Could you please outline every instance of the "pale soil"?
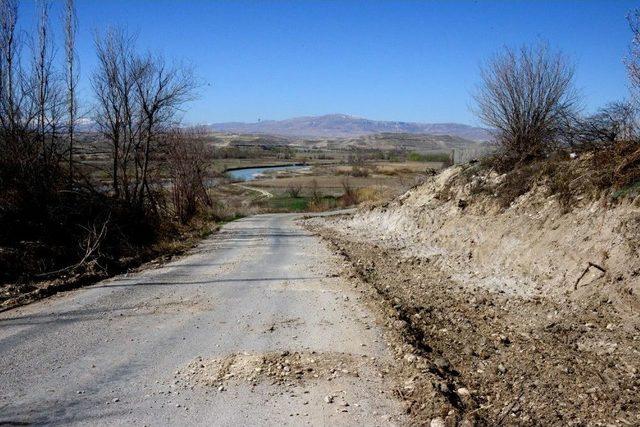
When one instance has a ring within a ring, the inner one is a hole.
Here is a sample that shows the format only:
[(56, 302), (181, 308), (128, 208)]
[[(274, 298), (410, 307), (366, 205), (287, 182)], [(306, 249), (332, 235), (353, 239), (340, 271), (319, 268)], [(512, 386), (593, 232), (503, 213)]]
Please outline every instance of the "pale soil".
[[(474, 192), (470, 185), (456, 179), (462, 168), (450, 168), (424, 185), (411, 190), (391, 203), (361, 210), (352, 216), (309, 221), (308, 226), (324, 235), (353, 264), (359, 275), (389, 306), (389, 323), (401, 329), (406, 340), (424, 360), (419, 360), (417, 391), (407, 395), (415, 419), (426, 422), (434, 418), (446, 418), (448, 423), (573, 425), (636, 425), (640, 423), (640, 352), (638, 227), (640, 212), (632, 202), (605, 207), (602, 200), (583, 203), (570, 213), (562, 213), (554, 199), (545, 197), (541, 187), (517, 199), (511, 207), (502, 211), (489, 195)], [(447, 385), (433, 386), (438, 379)], [(589, 266), (590, 261), (606, 271)], [(499, 180), (499, 175), (483, 178)]]
[(263, 198), (268, 199), (273, 197), (273, 194), (265, 190), (248, 186), (240, 184), (231, 184), (240, 188), (251, 191), (256, 192)]

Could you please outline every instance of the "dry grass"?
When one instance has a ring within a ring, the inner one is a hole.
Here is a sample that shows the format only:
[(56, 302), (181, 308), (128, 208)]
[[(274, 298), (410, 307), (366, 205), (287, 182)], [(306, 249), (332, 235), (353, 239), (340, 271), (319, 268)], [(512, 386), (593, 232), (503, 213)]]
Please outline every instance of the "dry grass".
[(356, 190), (357, 198), (360, 203), (367, 202), (376, 202), (381, 200), (385, 198), (386, 194), (385, 188), (381, 187), (367, 187)]
[[(422, 162), (409, 161), (405, 162), (380, 162), (368, 163), (367, 165), (371, 170), (373, 174), (378, 174), (392, 176), (403, 174), (409, 174), (422, 173), (430, 169), (441, 169), (444, 165), (440, 162)], [(345, 174), (350, 174), (354, 166), (345, 165), (335, 166), (336, 173)]]
[[(484, 159), (478, 164), (466, 166), (458, 178), (470, 183), (470, 191), (472, 195), (494, 195), (502, 208), (507, 208), (517, 199), (539, 185), (543, 187), (548, 196), (556, 199), (565, 213), (577, 206), (580, 200), (589, 200), (608, 194), (615, 197), (636, 192), (627, 190), (637, 187), (640, 180), (640, 154), (637, 162), (633, 157), (639, 148), (635, 142), (581, 152), (573, 159), (568, 151), (559, 150), (545, 158), (513, 165), (503, 156), (497, 155)], [(503, 176), (497, 185), (486, 178), (492, 170)], [(442, 191), (442, 197), (447, 198), (446, 191)]]
[(321, 212), (333, 210), (337, 208), (337, 200), (334, 198), (324, 198), (316, 200), (311, 200), (308, 205), (308, 211), (313, 212)]

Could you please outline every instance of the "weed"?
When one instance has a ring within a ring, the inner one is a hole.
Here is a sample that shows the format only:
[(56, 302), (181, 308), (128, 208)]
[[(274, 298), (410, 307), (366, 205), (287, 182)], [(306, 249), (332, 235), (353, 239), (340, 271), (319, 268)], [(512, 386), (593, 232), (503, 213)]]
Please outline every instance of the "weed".
[(343, 194), (341, 197), (341, 201), (343, 206), (350, 206), (358, 204), (358, 197), (357, 193), (352, 186), (348, 178), (342, 180)]

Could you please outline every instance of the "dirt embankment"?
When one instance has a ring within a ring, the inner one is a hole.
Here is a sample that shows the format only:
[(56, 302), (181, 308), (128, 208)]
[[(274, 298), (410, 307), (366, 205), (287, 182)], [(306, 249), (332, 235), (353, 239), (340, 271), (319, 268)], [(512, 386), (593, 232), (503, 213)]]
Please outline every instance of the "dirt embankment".
[(359, 277), (370, 284), (375, 295), (385, 301), (389, 327), (401, 331), (404, 342), (397, 347), (398, 356), (414, 368), (410, 387), (404, 395), (417, 422), (493, 425), (638, 425), (640, 421), (640, 259), (638, 255), (640, 210), (631, 199), (613, 204), (604, 196), (596, 200), (577, 198), (577, 206), (567, 213), (540, 182), (504, 209), (491, 190), (505, 178), (490, 172), (468, 176), (467, 167), (451, 168), (386, 205), (364, 209), (351, 216), (309, 222), (311, 226), (333, 242), (338, 250), (352, 262)]

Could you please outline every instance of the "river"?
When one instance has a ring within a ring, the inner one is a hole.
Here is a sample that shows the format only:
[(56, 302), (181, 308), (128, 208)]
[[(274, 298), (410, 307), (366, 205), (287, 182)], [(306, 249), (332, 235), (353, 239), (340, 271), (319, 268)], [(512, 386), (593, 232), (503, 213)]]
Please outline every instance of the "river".
[(258, 167), (242, 168), (230, 170), (226, 172), (230, 177), (237, 180), (248, 181), (258, 178), (266, 172), (285, 171), (301, 170), (310, 166), (302, 165), (283, 165), (281, 166), (270, 166)]

